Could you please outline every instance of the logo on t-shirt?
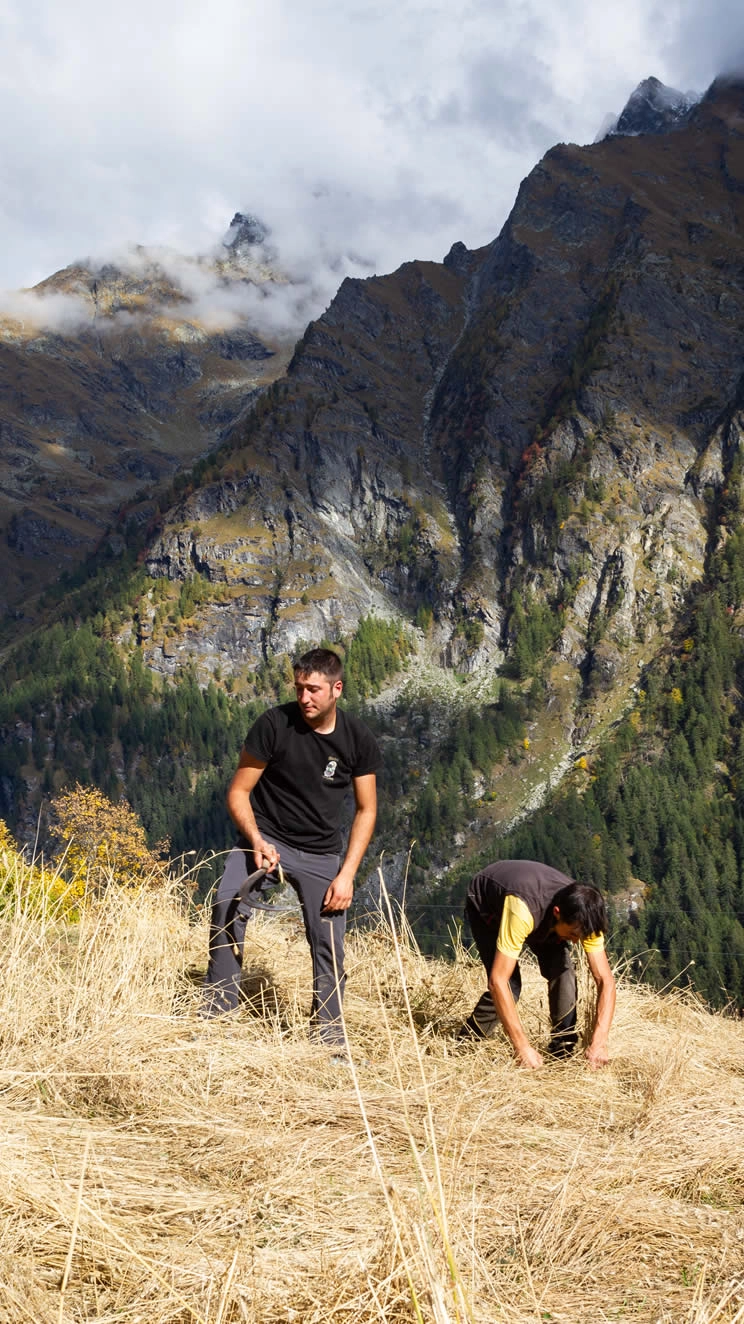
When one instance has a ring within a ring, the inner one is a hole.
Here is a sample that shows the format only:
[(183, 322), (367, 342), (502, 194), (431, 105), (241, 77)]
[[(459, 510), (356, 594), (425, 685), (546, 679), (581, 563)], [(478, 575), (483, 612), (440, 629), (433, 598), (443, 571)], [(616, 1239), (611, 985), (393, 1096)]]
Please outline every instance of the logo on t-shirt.
[(338, 763), (337, 759), (329, 759), (323, 773), (323, 780), (328, 781), (332, 781), (334, 778)]

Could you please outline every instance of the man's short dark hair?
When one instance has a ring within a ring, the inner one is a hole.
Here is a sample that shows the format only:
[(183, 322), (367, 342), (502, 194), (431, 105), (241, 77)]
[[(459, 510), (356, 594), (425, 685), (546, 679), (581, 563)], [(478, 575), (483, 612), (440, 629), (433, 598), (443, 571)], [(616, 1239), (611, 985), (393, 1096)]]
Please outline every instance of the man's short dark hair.
[(331, 649), (321, 648), (314, 648), (306, 652), (292, 664), (295, 677), (309, 675), (314, 672), (323, 675), (332, 683), (343, 679), (343, 662), (337, 653)]
[(561, 921), (577, 929), (584, 939), (596, 934), (607, 934), (609, 923), (606, 904), (600, 892), (590, 884), (572, 883), (557, 893), (553, 900), (553, 905), (558, 907)]

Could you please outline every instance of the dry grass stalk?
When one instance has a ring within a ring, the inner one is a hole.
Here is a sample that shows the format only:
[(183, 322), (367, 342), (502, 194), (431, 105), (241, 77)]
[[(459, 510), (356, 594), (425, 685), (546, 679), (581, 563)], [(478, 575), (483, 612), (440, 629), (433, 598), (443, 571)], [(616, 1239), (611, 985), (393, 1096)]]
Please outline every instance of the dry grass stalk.
[[(205, 966), (206, 925), (191, 925), (174, 892), (112, 890), (72, 927), (22, 906), (23, 878), (3, 881), (1, 1006), (2, 1228), (0, 1232), (0, 1321), (4, 1324), (115, 1324), (214, 1324), (349, 1321), (353, 1324), (537, 1324), (744, 1324), (744, 1026), (674, 992), (660, 997), (627, 981), (621, 983), (609, 1070), (593, 1075), (578, 1060), (532, 1073), (517, 1069), (503, 1040), (460, 1050), (451, 1035), (483, 987), (483, 970), (462, 950), (453, 964), (423, 959), (404, 930), (394, 935), (390, 923), (350, 937), (346, 1013), (354, 1072), (339, 1070), (305, 1036), (310, 964), (298, 921), (262, 915), (251, 923), (246, 949), (247, 982), (255, 1003), (227, 1022), (201, 1023), (192, 969)], [(528, 966), (522, 1006), (532, 1033), (546, 1037), (544, 984)]]

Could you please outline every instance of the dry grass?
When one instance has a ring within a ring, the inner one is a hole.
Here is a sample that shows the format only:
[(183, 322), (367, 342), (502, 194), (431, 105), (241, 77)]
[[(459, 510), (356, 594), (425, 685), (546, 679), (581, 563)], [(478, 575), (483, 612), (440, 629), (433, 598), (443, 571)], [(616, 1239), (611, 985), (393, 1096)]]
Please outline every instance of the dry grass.
[[(191, 967), (203, 965), (207, 933), (191, 926), (171, 896), (112, 894), (73, 929), (31, 919), (13, 907), (2, 917), (2, 1225), (0, 1237), (0, 1322), (54, 1324), (75, 1321), (218, 1324), (343, 1321), (599, 1324), (604, 1321), (722, 1324), (744, 1321), (744, 1026), (680, 998), (621, 984), (610, 1069), (594, 1075), (577, 1061), (530, 1074), (515, 1067), (502, 1041), (458, 1051), (451, 1034), (480, 991), (482, 971), (464, 952), (454, 965), (425, 960), (407, 943), (397, 950), (388, 929), (353, 936), (349, 944), (348, 1031), (355, 1071), (335, 1067), (304, 1035), (310, 961), (294, 919), (262, 917), (253, 923), (246, 949), (254, 1004), (230, 1022), (200, 1023)], [(522, 1007), (532, 1032), (544, 1035), (543, 982), (528, 968)]]

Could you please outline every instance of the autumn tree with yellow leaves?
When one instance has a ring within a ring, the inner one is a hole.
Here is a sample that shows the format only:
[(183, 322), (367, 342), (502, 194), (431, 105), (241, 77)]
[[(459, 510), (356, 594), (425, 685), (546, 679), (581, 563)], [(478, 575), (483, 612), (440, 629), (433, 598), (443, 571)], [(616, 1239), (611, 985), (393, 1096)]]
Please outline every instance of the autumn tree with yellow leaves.
[(111, 883), (132, 887), (155, 886), (163, 882), (167, 874), (167, 863), (162, 857), (167, 854), (169, 841), (161, 841), (152, 850), (148, 845), (142, 824), (126, 800), (114, 804), (98, 789), (77, 784), (72, 789), (61, 792), (52, 801), (52, 832), (58, 844), (56, 858), (59, 868), (71, 882), (82, 885), (86, 891), (99, 891)]

